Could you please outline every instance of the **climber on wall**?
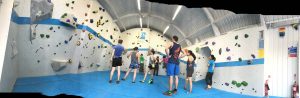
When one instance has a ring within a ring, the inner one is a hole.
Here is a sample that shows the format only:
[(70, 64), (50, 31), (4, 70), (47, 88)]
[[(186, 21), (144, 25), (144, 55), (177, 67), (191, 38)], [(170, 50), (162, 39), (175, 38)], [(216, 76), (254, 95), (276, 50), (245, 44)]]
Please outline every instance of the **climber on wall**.
[(136, 76), (137, 68), (139, 68), (140, 60), (140, 55), (138, 51), (138, 47), (133, 48), (134, 51), (129, 53), (127, 56), (127, 58), (131, 57), (131, 62), (129, 68), (129, 69), (126, 74), (122, 79), (123, 80), (125, 80), (127, 77), (129, 73), (129, 71), (130, 73), (133, 68), (134, 70), (133, 79), (132, 83), (135, 83)]
[(206, 89), (208, 90), (212, 88), (212, 79), (214, 71), (215, 65), (215, 61), (216, 59), (214, 55), (212, 55), (209, 57), (208, 66), (208, 72), (207, 72), (205, 80), (206, 80), (207, 85)]
[[(180, 69), (179, 66), (179, 60), (180, 52), (182, 52), (181, 47), (181, 46), (178, 42), (178, 38), (177, 36), (173, 36), (172, 39), (172, 43), (168, 44), (166, 47), (165, 51), (168, 58), (169, 58), (167, 68), (167, 74), (169, 77), (169, 89), (165, 92), (162, 94), (170, 96), (173, 94), (176, 94), (177, 93), (178, 83), (178, 77)], [(173, 84), (173, 77), (175, 77), (175, 89), (172, 88)]]
[(153, 84), (154, 70), (155, 66), (154, 63), (155, 59), (154, 55), (155, 53), (154, 49), (151, 49), (148, 53), (149, 58), (149, 62), (148, 69), (150, 70), (146, 70), (146, 67), (144, 71), (144, 76), (143, 80), (139, 81), (142, 83), (144, 83), (146, 79), (148, 72), (150, 72), (151, 76), (151, 78), (148, 83), (151, 84)]
[(113, 49), (112, 55), (113, 55), (111, 59), (112, 64), (112, 68), (111, 70), (109, 83), (112, 83), (112, 79), (116, 66), (118, 71), (117, 79), (116, 83), (119, 84), (120, 80), (120, 66), (122, 66), (122, 52), (124, 51), (124, 47), (122, 45), (123, 40), (119, 39), (121, 40), (118, 40), (118, 44), (114, 46), (113, 47), (114, 51)]

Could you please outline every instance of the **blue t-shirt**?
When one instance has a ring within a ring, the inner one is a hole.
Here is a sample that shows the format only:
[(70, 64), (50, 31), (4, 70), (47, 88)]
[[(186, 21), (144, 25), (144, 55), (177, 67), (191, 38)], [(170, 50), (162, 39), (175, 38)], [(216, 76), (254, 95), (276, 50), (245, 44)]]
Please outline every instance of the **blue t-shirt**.
[(208, 63), (209, 63), (208, 72), (213, 72), (214, 70), (214, 68), (213, 68), (215, 65), (215, 61), (213, 60), (209, 60)]
[(115, 49), (114, 58), (121, 57), (123, 50), (124, 52), (124, 47), (122, 45), (118, 44), (119, 45), (116, 45), (112, 48)]

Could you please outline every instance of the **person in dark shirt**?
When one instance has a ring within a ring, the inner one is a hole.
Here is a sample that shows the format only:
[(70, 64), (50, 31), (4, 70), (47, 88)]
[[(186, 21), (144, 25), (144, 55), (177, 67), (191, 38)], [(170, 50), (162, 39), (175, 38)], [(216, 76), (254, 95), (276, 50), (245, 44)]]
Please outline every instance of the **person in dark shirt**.
[(112, 63), (112, 68), (111, 70), (109, 83), (112, 83), (112, 79), (116, 66), (118, 70), (117, 81), (116, 83), (119, 84), (120, 80), (120, 66), (122, 66), (122, 52), (124, 51), (124, 47), (121, 45), (123, 41), (124, 40), (118, 40), (118, 45), (113, 46), (113, 50), (114, 49), (112, 53), (113, 57), (112, 55), (111, 61)]

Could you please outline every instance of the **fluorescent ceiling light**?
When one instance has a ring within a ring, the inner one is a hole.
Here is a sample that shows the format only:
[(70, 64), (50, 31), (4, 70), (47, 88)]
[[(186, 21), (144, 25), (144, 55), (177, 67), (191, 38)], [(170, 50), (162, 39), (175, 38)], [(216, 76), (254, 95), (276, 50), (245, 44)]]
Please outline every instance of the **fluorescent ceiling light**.
[(175, 19), (182, 7), (183, 6), (179, 5), (176, 10), (172, 19), (173, 21)]
[(138, 8), (139, 11), (141, 11), (140, 0), (137, 0)]
[(163, 33), (164, 35), (169, 28), (169, 26), (167, 26), (164, 31)]
[(139, 21), (140, 19), (140, 26), (142, 29), (142, 18), (140, 17)]

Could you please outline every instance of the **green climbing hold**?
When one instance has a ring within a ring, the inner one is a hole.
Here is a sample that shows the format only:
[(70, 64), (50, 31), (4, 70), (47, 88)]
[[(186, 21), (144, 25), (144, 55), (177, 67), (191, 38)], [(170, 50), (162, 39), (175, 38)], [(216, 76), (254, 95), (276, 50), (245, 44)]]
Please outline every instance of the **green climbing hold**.
[(243, 86), (247, 86), (248, 84), (246, 81), (242, 81), (241, 83)]
[(232, 83), (234, 85), (238, 84), (237, 83), (237, 81), (233, 80)]
[(237, 87), (241, 87), (242, 84), (241, 83), (237, 83), (236, 85)]
[(196, 52), (199, 52), (200, 50), (200, 48), (198, 46), (196, 49)]

